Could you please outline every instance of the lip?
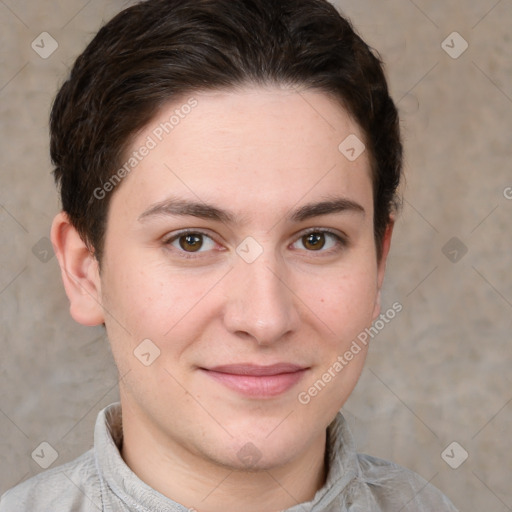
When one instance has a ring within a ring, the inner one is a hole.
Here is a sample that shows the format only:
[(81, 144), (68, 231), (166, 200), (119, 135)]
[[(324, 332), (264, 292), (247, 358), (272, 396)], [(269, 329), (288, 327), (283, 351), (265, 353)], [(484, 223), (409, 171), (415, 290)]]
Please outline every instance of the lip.
[(302, 379), (308, 368), (299, 365), (287, 363), (278, 363), (271, 365), (265, 366), (250, 364), (236, 364), (216, 366), (211, 368), (200, 368), (201, 371), (214, 380), (235, 391), (243, 395), (254, 398), (271, 398), (284, 393), (290, 389)]

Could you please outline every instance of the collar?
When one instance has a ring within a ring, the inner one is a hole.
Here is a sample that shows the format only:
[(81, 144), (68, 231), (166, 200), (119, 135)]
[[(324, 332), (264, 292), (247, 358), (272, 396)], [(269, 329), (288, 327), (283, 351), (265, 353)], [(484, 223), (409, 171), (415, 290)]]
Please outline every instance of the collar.
[[(108, 406), (98, 414), (94, 434), (94, 448), (96, 465), (101, 483), (104, 512), (119, 510), (119, 500), (129, 511), (146, 512), (164, 511), (171, 512), (187, 512), (187, 508), (175, 502), (153, 489), (137, 477), (121, 458), (120, 449), (123, 439), (121, 405), (118, 401)], [(353, 439), (343, 415), (339, 412), (327, 429), (327, 464), (328, 470), (326, 484), (317, 491), (312, 500), (289, 508), (286, 512), (308, 512), (314, 510), (319, 512), (328, 510), (330, 505), (347, 487), (354, 479), (360, 476), (360, 468)]]

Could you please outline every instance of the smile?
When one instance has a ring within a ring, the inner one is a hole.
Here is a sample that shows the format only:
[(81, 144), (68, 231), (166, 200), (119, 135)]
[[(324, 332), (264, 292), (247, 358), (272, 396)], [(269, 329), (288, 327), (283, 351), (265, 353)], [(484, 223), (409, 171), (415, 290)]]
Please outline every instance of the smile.
[(253, 398), (269, 398), (274, 397), (286, 392), (299, 382), (303, 377), (308, 369), (297, 365), (285, 363), (278, 363), (278, 364), (267, 366), (262, 366), (247, 364), (226, 365), (213, 367), (208, 369), (200, 368), (208, 377), (241, 394)]

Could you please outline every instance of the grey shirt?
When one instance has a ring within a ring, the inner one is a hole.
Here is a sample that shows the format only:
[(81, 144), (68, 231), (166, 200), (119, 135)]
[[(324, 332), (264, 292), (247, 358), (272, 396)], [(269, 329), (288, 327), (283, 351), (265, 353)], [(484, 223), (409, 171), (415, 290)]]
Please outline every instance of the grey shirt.
[[(139, 479), (124, 462), (119, 451), (122, 440), (121, 408), (119, 403), (113, 403), (98, 414), (94, 435), (94, 447), (73, 461), (46, 471), (35, 476), (6, 492), (0, 500), (0, 512), (188, 512), (187, 508), (162, 495)], [(284, 512), (371, 512), (375, 511), (404, 512), (457, 512), (452, 503), (438, 490), (418, 475), (393, 463), (366, 455), (357, 454), (346, 422), (340, 412), (328, 428), (328, 473), (325, 485), (318, 490), (311, 501), (293, 506)]]

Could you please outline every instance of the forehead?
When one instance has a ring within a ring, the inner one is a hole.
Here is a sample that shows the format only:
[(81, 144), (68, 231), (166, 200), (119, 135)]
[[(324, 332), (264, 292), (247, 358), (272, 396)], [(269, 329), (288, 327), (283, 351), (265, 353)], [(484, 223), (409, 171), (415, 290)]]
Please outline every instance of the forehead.
[(264, 203), (271, 207), (283, 202), (298, 201), (306, 196), (339, 193), (345, 195), (371, 195), (371, 177), (368, 154), (363, 149), (364, 136), (359, 126), (337, 102), (324, 93), (311, 90), (248, 87), (244, 89), (225, 91), (208, 91), (192, 94), (162, 107), (155, 118), (137, 136), (125, 157), (126, 162), (137, 157), (137, 163), (123, 180), (120, 195), (132, 202), (139, 210), (146, 207), (148, 202), (163, 201), (168, 194), (196, 200), (215, 199), (215, 204), (226, 203), (234, 210), (245, 211), (252, 205), (256, 209)]

